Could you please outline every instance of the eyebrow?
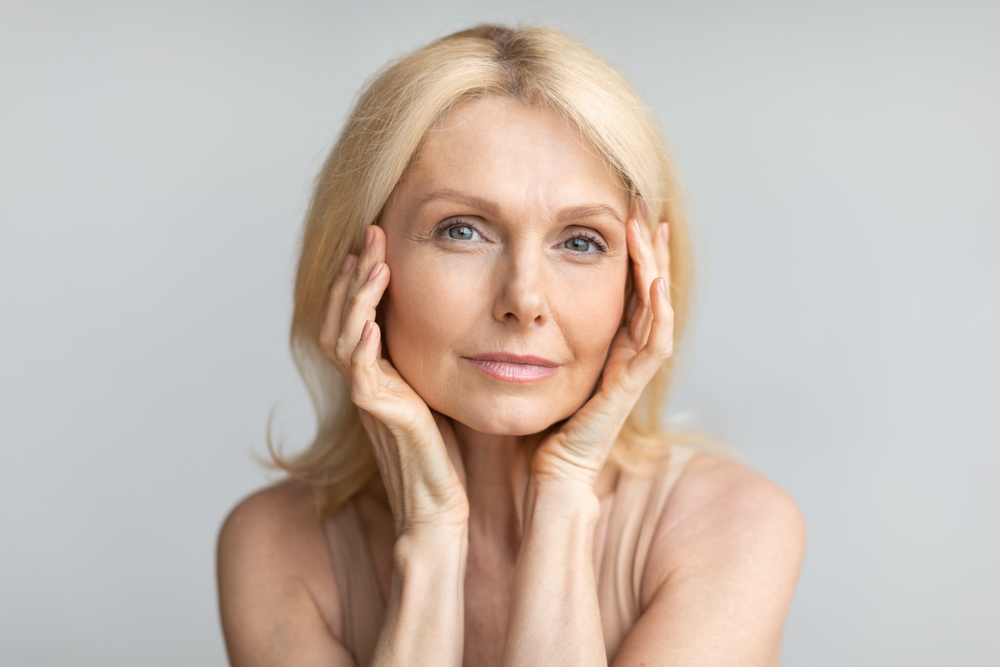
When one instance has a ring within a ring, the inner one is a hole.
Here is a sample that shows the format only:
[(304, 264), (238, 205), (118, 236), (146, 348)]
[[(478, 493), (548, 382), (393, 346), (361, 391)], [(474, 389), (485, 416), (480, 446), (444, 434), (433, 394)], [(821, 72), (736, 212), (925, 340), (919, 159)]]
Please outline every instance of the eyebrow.
[[(429, 192), (417, 202), (417, 211), (433, 200), (443, 199), (458, 203), (483, 212), (495, 217), (500, 217), (500, 209), (495, 202), (480, 197), (449, 189), (440, 189)], [(560, 219), (567, 222), (577, 222), (598, 216), (608, 216), (624, 225), (625, 221), (617, 211), (611, 207), (604, 204), (590, 203), (563, 208), (557, 213)]]
[(449, 189), (438, 189), (430, 192), (423, 196), (417, 203), (417, 210), (422, 208), (431, 201), (443, 199), (455, 202), (486, 213), (499, 218), (500, 213), (498, 207), (494, 202), (476, 196)]

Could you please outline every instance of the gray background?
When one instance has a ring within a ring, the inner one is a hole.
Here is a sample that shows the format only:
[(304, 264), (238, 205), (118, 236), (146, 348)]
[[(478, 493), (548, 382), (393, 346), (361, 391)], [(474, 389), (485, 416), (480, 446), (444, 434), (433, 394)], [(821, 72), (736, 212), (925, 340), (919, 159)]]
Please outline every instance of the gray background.
[(701, 259), (698, 318), (672, 412), (688, 411), (692, 424), (725, 437), (744, 460), (780, 483), (800, 502), (811, 529), (808, 555), (787, 627), (785, 665), (999, 665), (1000, 659), (1000, 493), (996, 481), (1000, 427), (1000, 2), (656, 3), (646, 2), (222, 3), (14, 3), (3, 1), (0, 19), (0, 665), (219, 665), (225, 662), (214, 591), (214, 541), (220, 522), (237, 499), (273, 478), (257, 465), (268, 413), (277, 404), (278, 431), (292, 446), (309, 436), (311, 415), (285, 345), (296, 242), (312, 179), (362, 82), (390, 58), (442, 34), (482, 21), (538, 20), (563, 26), (626, 71), (666, 125), (692, 199)]

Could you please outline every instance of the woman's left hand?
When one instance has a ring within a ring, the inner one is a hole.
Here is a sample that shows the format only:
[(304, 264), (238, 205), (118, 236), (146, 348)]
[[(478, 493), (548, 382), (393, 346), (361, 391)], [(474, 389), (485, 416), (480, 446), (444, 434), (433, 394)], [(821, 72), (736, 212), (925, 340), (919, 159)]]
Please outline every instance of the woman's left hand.
[(646, 206), (640, 201), (633, 205), (626, 226), (627, 247), (632, 262), (634, 290), (626, 312), (629, 326), (620, 328), (612, 342), (597, 392), (557, 431), (540, 444), (532, 461), (532, 473), (538, 481), (548, 480), (578, 482), (592, 487), (625, 421), (649, 381), (673, 352), (673, 311), (670, 305), (668, 223), (659, 223), (652, 240), (647, 226), (639, 220)]

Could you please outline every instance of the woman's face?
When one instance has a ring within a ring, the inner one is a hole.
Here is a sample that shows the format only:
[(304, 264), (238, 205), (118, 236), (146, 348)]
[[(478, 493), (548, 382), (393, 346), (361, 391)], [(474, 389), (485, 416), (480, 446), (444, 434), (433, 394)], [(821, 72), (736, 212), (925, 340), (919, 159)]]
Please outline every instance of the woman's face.
[(596, 153), (559, 114), (499, 96), (466, 103), (454, 109), (426, 137), (417, 158), (388, 201), (383, 217), (390, 282), (383, 304), (385, 340), (394, 367), (431, 408), (482, 433), (520, 435), (534, 434), (571, 415), (588, 399), (600, 375), (623, 310), (628, 260), (625, 231), (629, 197)]

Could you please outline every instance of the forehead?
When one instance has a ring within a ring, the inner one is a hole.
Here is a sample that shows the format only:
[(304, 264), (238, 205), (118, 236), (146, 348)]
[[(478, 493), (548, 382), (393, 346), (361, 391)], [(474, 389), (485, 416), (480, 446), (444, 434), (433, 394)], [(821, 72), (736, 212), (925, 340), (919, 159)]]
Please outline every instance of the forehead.
[(526, 105), (517, 100), (501, 97), (488, 97), (463, 103), (446, 114), (425, 136), (415, 160), (397, 188), (397, 195), (418, 195), (438, 189), (460, 190), (501, 203), (522, 205), (532, 203), (553, 206), (571, 205), (581, 199), (598, 200), (617, 209), (627, 207), (628, 194), (596, 149), (559, 113), (543, 107)]

